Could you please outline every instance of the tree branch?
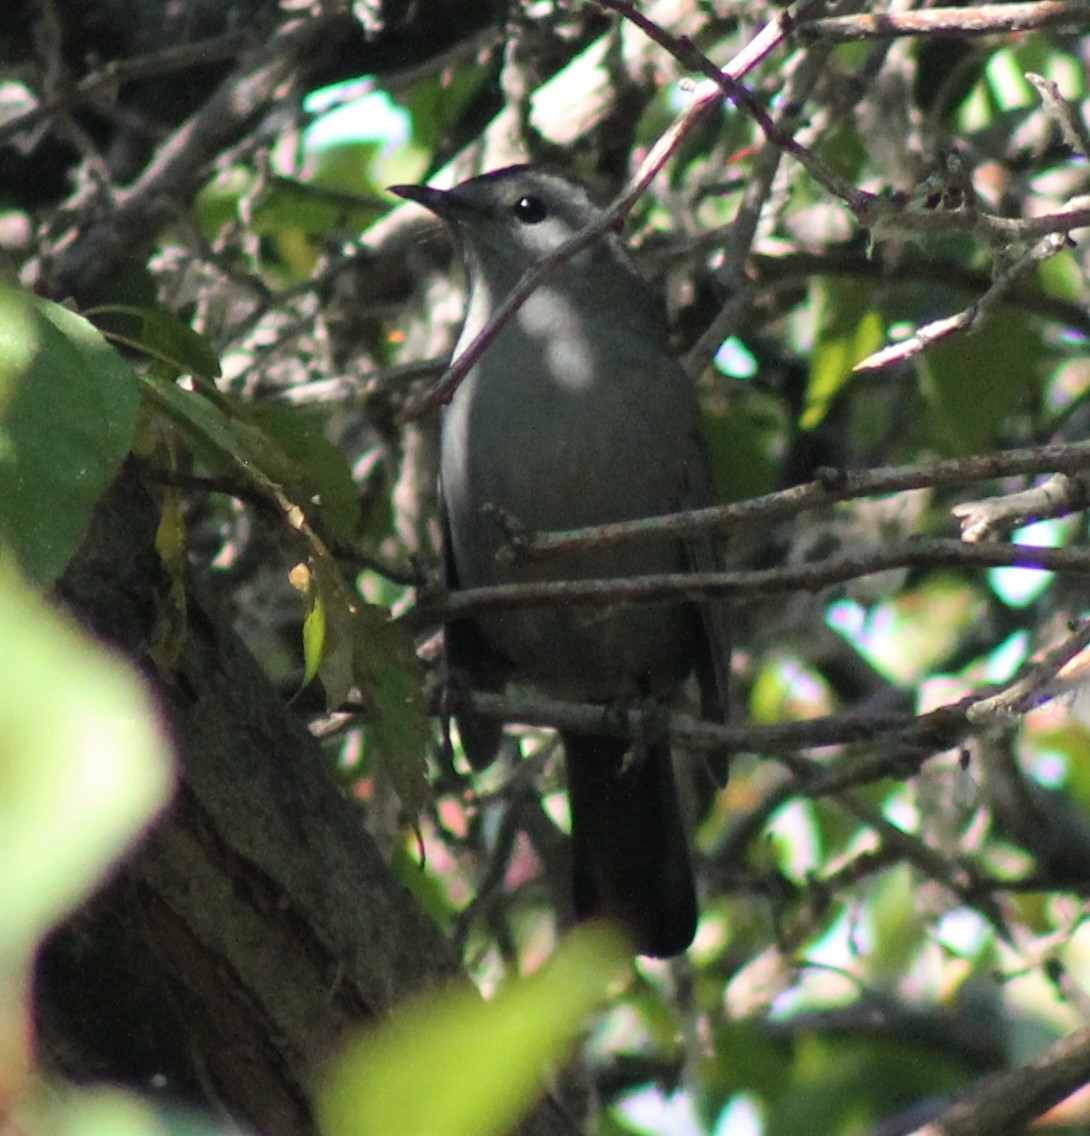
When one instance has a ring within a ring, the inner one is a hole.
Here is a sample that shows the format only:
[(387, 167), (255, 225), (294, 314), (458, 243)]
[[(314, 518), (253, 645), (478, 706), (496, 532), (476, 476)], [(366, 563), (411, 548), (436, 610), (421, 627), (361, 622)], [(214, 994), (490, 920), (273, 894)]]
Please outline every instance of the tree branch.
[(970, 1089), (936, 1120), (915, 1130), (910, 1136), (990, 1136), (1021, 1131), (1034, 1119), (1090, 1081), (1090, 1027), (1073, 1032), (1055, 1043), (1038, 1058), (1014, 1069), (983, 1079)]
[(133, 186), (117, 192), (112, 210), (78, 232), (72, 231), (58, 240), (51, 260), (43, 264), (48, 290), (57, 298), (94, 296), (107, 281), (118, 276), (126, 264), (146, 258), (161, 228), (191, 201), (207, 177), (210, 167), (223, 150), (243, 137), (257, 119), (296, 85), (308, 66), (344, 25), (345, 15), (334, 10), (334, 14), (288, 19), (258, 48), (243, 56), (235, 70), (206, 103), (163, 144)]
[(670, 537), (685, 537), (717, 531), (727, 534), (737, 526), (764, 525), (839, 501), (916, 489), (929, 488), (1022, 475), (1053, 473), (1074, 474), (1090, 468), (1090, 441), (1065, 444), (1053, 444), (856, 472), (823, 470), (817, 480), (741, 502), (640, 520), (551, 533), (517, 533), (512, 539), (512, 557), (538, 559), (567, 554), (592, 546), (596, 548)]
[(796, 28), (798, 35), (807, 42), (819, 39), (831, 39), (837, 41), (929, 35), (984, 35), (1028, 31), (1049, 27), (1079, 28), (1090, 25), (1090, 2), (1086, 0), (1042, 0), (1037, 2), (978, 4), (962, 8), (937, 8), (926, 11), (906, 11), (806, 19), (804, 15), (799, 16)]
[(775, 595), (793, 591), (815, 592), (835, 584), (899, 568), (976, 567), (1022, 567), (1062, 573), (1090, 574), (1090, 549), (1075, 548), (1058, 549), (1027, 545), (971, 544), (955, 539), (926, 538), (788, 568), (700, 573), (679, 572), (635, 577), (520, 583), (461, 590), (449, 594), (443, 603), (420, 603), (405, 619), (415, 629), (469, 615), (516, 607), (579, 603), (604, 606), (628, 603), (649, 603), (682, 599), (696, 600), (716, 596), (736, 599)]

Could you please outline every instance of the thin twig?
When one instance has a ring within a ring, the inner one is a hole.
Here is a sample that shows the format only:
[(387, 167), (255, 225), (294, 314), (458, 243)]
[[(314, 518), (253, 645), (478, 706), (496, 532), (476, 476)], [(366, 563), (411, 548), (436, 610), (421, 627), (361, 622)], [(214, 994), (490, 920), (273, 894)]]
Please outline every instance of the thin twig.
[(939, 319), (919, 328), (904, 340), (887, 346), (865, 357), (853, 366), (853, 372), (875, 371), (888, 366), (905, 362), (937, 343), (941, 342), (956, 334), (976, 331), (1015, 283), (1031, 269), (1060, 252), (1068, 245), (1069, 238), (1059, 233), (1052, 233), (1045, 237), (1000, 275), (982, 296), (957, 314)]
[[(640, 13), (636, 5), (628, 0), (593, 0), (600, 6), (619, 13), (661, 46), (685, 67), (703, 74), (707, 82), (698, 86), (696, 99), (708, 98), (709, 94), (725, 96), (753, 119), (768, 140), (796, 158), (818, 182), (827, 188), (831, 194), (844, 201), (853, 213), (861, 213), (871, 202), (873, 194), (857, 189), (830, 169), (820, 157), (799, 143), (776, 123), (748, 89), (739, 81), (743, 72), (734, 61), (722, 70), (697, 49), (688, 38), (674, 36)], [(784, 13), (768, 27), (777, 29), (776, 44), (783, 38), (783, 30), (792, 27), (809, 12), (820, 9), (821, 4), (809, 3), (801, 6), (795, 14)]]
[[(921, 714), (854, 712), (768, 725), (716, 723), (677, 713), (670, 716), (668, 732), (672, 741), (692, 750), (756, 754), (775, 758), (795, 777), (793, 792), (810, 797), (827, 796), (889, 777), (904, 778), (914, 773), (931, 754), (955, 748), (977, 730), (1007, 723), (1063, 693), (1060, 688), (1050, 689), (1056, 675), (1090, 643), (1089, 620), (1040, 659), (1027, 662), (1007, 683), (978, 690), (955, 702)], [(502, 721), (621, 737), (635, 737), (646, 726), (640, 709), (621, 714), (613, 707), (563, 701), (538, 695), (475, 693), (461, 695), (470, 700), (475, 714)], [(813, 761), (800, 751), (859, 745), (868, 747), (868, 754), (847, 752), (838, 760)]]
[(1029, 489), (1009, 494), (959, 503), (950, 510), (960, 523), (962, 540), (972, 543), (997, 536), (1006, 536), (1017, 527), (1047, 518), (1063, 517), (1086, 509), (1090, 501), (1085, 483), (1080, 478), (1062, 474), (1055, 474), (1044, 482)]
[(55, 262), (46, 266), (45, 283), (49, 293), (59, 298), (92, 296), (104, 281), (118, 273), (122, 265), (144, 257), (162, 227), (184, 208), (204, 183), (209, 169), (225, 148), (241, 138), (259, 117), (300, 83), (312, 62), (344, 25), (345, 14), (335, 11), (328, 15), (287, 18), (260, 46), (245, 54), (209, 99), (165, 141), (134, 184), (116, 193), (116, 207), (103, 217), (84, 227), (73, 240), (58, 239)]
[(904, 491), (997, 479), (1010, 476), (1058, 473), (1074, 474), (1090, 468), (1090, 441), (1024, 448), (858, 472), (823, 471), (817, 480), (741, 502), (651, 518), (558, 532), (518, 535), (511, 555), (536, 559), (566, 554), (591, 546), (596, 548), (714, 532), (728, 533), (740, 526), (768, 524), (840, 501)]
[(807, 20), (800, 15), (796, 33), (805, 40), (827, 39), (837, 41), (929, 35), (985, 35), (1026, 31), (1055, 26), (1081, 27), (1090, 24), (1090, 0), (1044, 0), (1037, 2), (982, 4), (926, 10), (838, 16)]
[(124, 84), (146, 78), (154, 78), (235, 58), (254, 38), (254, 29), (250, 27), (196, 42), (174, 45), (155, 52), (122, 60), (110, 61), (86, 76), (77, 83), (48, 96), (34, 107), (0, 125), (0, 146), (5, 145), (20, 134), (31, 130), (54, 116), (111, 94)]
[(1090, 574), (1090, 549), (998, 544), (970, 544), (952, 538), (911, 539), (903, 544), (877, 548), (794, 567), (748, 571), (695, 573), (679, 572), (645, 576), (506, 584), (450, 592), (443, 604), (420, 604), (403, 618), (416, 630), (454, 619), (486, 612), (521, 607), (578, 605), (607, 606), (722, 597), (736, 600), (770, 596), (797, 591), (817, 592), (834, 585), (894, 569), (952, 567), (1020, 567), (1069, 574)]
[(1063, 97), (1056, 82), (1032, 72), (1027, 72), (1024, 77), (1033, 86), (1042, 102), (1043, 109), (1059, 128), (1065, 141), (1075, 153), (1080, 155), (1085, 159), (1090, 159), (1090, 134), (1080, 116), (1078, 109)]
[[(967, 720), (974, 725), (1005, 724), (1067, 692), (1069, 685), (1059, 676), (1090, 644), (1090, 621), (1084, 621), (1080, 627), (1076, 627), (1070, 637), (1039, 661), (1028, 664), (1017, 678), (1000, 691), (978, 702), (967, 711)], [(1080, 675), (1080, 684), (1086, 679)]]

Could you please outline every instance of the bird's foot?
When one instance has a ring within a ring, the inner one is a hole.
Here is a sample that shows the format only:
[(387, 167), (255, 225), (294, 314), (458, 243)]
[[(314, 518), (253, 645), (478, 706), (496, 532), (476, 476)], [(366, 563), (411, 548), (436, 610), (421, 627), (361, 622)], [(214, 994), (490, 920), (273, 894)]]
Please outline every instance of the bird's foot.
[(604, 708), (604, 721), (611, 728), (625, 733), (631, 738), (627, 761), (638, 764), (644, 762), (650, 753), (669, 747), (669, 735), (670, 717), (669, 710), (657, 699), (647, 696), (619, 699)]

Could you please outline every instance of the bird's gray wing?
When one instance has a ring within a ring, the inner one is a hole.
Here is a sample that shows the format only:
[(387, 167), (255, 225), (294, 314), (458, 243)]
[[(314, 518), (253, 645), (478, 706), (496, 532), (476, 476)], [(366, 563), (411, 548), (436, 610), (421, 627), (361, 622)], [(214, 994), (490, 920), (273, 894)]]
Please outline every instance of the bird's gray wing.
[[(495, 759), (503, 733), (503, 723), (495, 719), (483, 718), (472, 710), (465, 696), (469, 689), (498, 692), (504, 687), (509, 666), (489, 645), (477, 625), (472, 620), (452, 620), (444, 627), (444, 649), (445, 679), (456, 707), (454, 713), (465, 755), (475, 771), (485, 768)], [(458, 575), (444, 506), (442, 512), (442, 530), (445, 574), (448, 593), (459, 589)]]
[[(701, 695), (701, 716), (710, 721), (726, 723), (729, 711), (729, 679), (731, 667), (731, 610), (729, 601), (721, 598), (709, 598), (698, 604), (704, 635), (704, 657), (698, 660), (696, 669)], [(703, 508), (714, 504), (709, 468), (701, 439), (696, 439), (698, 459), (687, 464), (686, 481), (681, 507), (685, 509)], [(725, 564), (720, 542), (710, 535), (700, 535), (685, 541), (686, 560), (690, 570), (699, 573), (722, 571)], [(715, 761), (717, 780), (726, 781), (726, 764)], [(720, 763), (723, 772), (718, 776)]]

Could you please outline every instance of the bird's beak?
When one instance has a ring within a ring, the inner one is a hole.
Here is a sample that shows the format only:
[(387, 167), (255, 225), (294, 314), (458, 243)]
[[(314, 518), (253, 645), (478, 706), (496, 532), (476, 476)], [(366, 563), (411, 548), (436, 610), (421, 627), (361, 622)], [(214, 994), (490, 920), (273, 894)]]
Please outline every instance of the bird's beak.
[(444, 219), (457, 211), (457, 203), (452, 192), (425, 185), (402, 184), (388, 187), (388, 192), (398, 196), (415, 202)]

